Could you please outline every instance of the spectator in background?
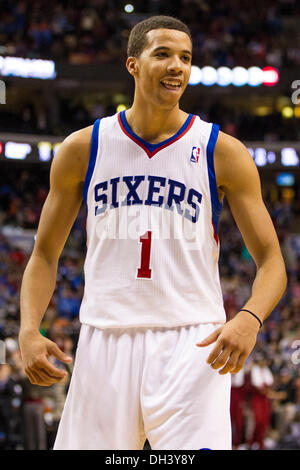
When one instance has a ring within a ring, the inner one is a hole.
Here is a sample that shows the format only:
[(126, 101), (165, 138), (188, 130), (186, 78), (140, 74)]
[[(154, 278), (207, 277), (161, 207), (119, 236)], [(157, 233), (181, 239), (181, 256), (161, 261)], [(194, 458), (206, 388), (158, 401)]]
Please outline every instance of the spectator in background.
[(286, 368), (283, 368), (278, 376), (278, 383), (275, 389), (278, 393), (278, 398), (274, 400), (273, 406), (273, 410), (275, 417), (275, 427), (278, 433), (278, 438), (281, 442), (285, 438), (290, 425), (296, 414), (295, 393), (295, 387), (292, 374), (290, 370)]
[(12, 406), (13, 386), (13, 382), (11, 378), (11, 367), (7, 364), (2, 364), (0, 367), (0, 449), (11, 449), (11, 440), (12, 428), (11, 424)]
[(279, 442), (278, 448), (281, 449), (300, 449), (300, 411), (298, 411), (295, 416), (293, 421), (290, 424), (286, 434), (281, 442)]
[(22, 383), (21, 379), (16, 371), (14, 362), (9, 359), (10, 363), (0, 365), (0, 449), (5, 450), (13, 450), (23, 447), (23, 438), (22, 419), (21, 415), (23, 394)]
[(268, 394), (274, 381), (273, 375), (268, 365), (268, 361), (266, 359), (261, 353), (257, 353), (254, 358), (254, 363), (251, 368), (250, 374), (251, 394), (251, 403), (254, 419), (254, 427), (252, 435), (250, 438), (249, 443), (253, 449), (257, 448), (261, 449), (265, 449), (264, 440), (271, 425), (271, 403)]
[(71, 287), (68, 282), (64, 282), (61, 288), (59, 288), (58, 305), (57, 303), (58, 311), (58, 316), (70, 319), (78, 317), (79, 313), (79, 310), (81, 302), (81, 296), (78, 295), (76, 288)]
[(24, 432), (25, 450), (47, 450), (47, 439), (46, 424), (44, 418), (44, 392), (43, 387), (31, 384), (28, 379), (24, 377), (23, 383), (24, 395), (23, 413), (24, 423)]
[(244, 414), (246, 398), (247, 388), (246, 390), (245, 373), (244, 367), (241, 371), (236, 374), (232, 375), (231, 380), (231, 397), (230, 410), (232, 425), (232, 434), (233, 432), (232, 441), (233, 449), (238, 449), (240, 445), (244, 442), (245, 434), (245, 418)]

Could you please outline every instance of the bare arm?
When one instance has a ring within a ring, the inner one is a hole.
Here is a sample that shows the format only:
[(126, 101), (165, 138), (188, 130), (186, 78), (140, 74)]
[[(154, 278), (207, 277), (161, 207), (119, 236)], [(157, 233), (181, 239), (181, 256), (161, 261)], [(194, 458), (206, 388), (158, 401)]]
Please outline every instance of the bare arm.
[(67, 358), (54, 343), (40, 335), (39, 330), (40, 324), (55, 289), (58, 261), (82, 202), (82, 190), (88, 162), (91, 128), (86, 128), (71, 135), (60, 145), (52, 164), (50, 174), (50, 190), (41, 214), (34, 249), (24, 272), (21, 288), (20, 299), (21, 321), (19, 339), (21, 352), (25, 370), (31, 382), (41, 385), (49, 385), (60, 379), (65, 375), (63, 371), (53, 366), (47, 359), (47, 355), (54, 355), (62, 361), (68, 362)]
[[(227, 198), (230, 209), (244, 240), (246, 246), (253, 258), (257, 269), (251, 295), (243, 307), (253, 312), (263, 321), (267, 318), (283, 296), (287, 283), (286, 271), (277, 236), (271, 219), (262, 198), (259, 174), (252, 158), (243, 144), (236, 139), (221, 132), (215, 148), (215, 168), (217, 183)], [(208, 358), (208, 362), (215, 369), (223, 367), (220, 373), (237, 373), (243, 366), (254, 346), (259, 328), (259, 322), (247, 312), (240, 312), (234, 318), (203, 341), (198, 345), (205, 346), (215, 341), (215, 346)]]

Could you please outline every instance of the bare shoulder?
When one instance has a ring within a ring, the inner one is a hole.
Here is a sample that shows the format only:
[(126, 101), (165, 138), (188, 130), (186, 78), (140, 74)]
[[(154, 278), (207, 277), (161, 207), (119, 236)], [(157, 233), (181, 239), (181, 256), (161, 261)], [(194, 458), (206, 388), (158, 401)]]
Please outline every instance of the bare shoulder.
[(51, 175), (57, 176), (58, 174), (65, 178), (71, 179), (75, 178), (79, 182), (84, 181), (87, 171), (90, 153), (92, 129), (93, 129), (93, 125), (91, 125), (69, 134), (62, 142), (57, 151), (52, 164)]
[(216, 144), (214, 154), (214, 162), (217, 185), (225, 194), (227, 190), (241, 189), (252, 182), (258, 183), (259, 177), (257, 169), (252, 157), (251, 156), (246, 147), (240, 140), (221, 131), (220, 132)]
[(81, 129), (72, 133), (65, 138), (64, 141), (65, 144), (70, 146), (71, 147), (80, 147), (80, 150), (83, 150), (84, 147), (90, 145), (91, 137), (93, 128), (93, 124), (89, 126)]
[(50, 189), (41, 214), (36, 241), (34, 247), (34, 253), (45, 257), (52, 262), (53, 260), (57, 261), (60, 255), (82, 203), (82, 197), (84, 182), (88, 165), (90, 149), (91, 132), (93, 126), (89, 126), (71, 134), (63, 140), (56, 153), (53, 159), (50, 172)]

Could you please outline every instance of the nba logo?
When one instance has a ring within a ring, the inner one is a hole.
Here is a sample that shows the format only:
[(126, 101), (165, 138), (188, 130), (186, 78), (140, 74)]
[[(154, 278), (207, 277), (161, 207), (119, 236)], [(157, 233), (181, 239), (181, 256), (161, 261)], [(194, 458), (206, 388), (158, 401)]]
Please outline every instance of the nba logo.
[(198, 163), (200, 154), (200, 147), (193, 147), (192, 149), (192, 153), (190, 159), (191, 162)]

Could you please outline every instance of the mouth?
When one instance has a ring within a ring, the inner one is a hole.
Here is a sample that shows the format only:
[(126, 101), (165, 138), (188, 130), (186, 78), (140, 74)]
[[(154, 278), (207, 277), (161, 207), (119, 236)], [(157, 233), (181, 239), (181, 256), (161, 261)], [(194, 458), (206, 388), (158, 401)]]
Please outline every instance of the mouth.
[(174, 91), (178, 91), (181, 87), (181, 82), (168, 80), (161, 80), (160, 82), (163, 87), (169, 90)]

